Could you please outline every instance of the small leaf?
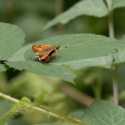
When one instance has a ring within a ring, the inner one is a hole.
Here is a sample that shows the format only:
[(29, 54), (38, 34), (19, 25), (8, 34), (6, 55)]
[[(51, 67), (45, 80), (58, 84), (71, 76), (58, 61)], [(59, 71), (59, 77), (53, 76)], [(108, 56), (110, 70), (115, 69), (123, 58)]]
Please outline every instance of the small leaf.
[(31, 99), (29, 99), (25, 97), (26, 98), (20, 99), (22, 100), (13, 105), (11, 109), (1, 117), (0, 118), (0, 124), (4, 123), (5, 121), (11, 117), (16, 113), (20, 112), (32, 106), (30, 100)]
[(23, 31), (21, 29), (14, 25), (4, 23), (0, 23), (0, 48), (1, 46), (0, 51), (0, 60), (6, 60), (11, 56), (23, 45), (24, 41), (24, 36), (25, 38)]
[(22, 97), (21, 100), (23, 102), (31, 103), (30, 102), (32, 101), (30, 99), (26, 97)]
[(42, 30), (45, 30), (58, 23), (65, 24), (69, 22), (71, 20), (77, 17), (82, 15), (86, 15), (98, 17), (102, 17), (107, 15), (108, 13), (108, 11), (105, 4), (104, 4), (103, 0), (82, 0), (80, 1), (68, 10), (63, 13), (60, 15), (56, 17), (51, 21), (47, 23), (48, 24), (44, 26)]
[(40, 104), (42, 104), (45, 100), (45, 95), (46, 93), (45, 92), (41, 94), (36, 97), (33, 103)]
[[(109, 38), (103, 36), (90, 34), (73, 34), (71, 35), (63, 35), (55, 37), (51, 37), (51, 38), (40, 41), (39, 43), (50, 44), (54, 45), (55, 44), (60, 44), (59, 55), (57, 55), (57, 59), (53, 56), (49, 62), (50, 64), (57, 65), (63, 65), (63, 64), (71, 66), (74, 69), (78, 69), (90, 66), (105, 66), (109, 69), (112, 63), (113, 59), (112, 53), (113, 54), (117, 53), (117, 50), (123, 48), (125, 45), (121, 42), (115, 39)], [(35, 56), (30, 47), (30, 49), (26, 51), (25, 56), (26, 59), (29, 60), (34, 60)]]
[(24, 69), (32, 72), (35, 73), (42, 75), (54, 77), (59, 78), (61, 78), (67, 81), (74, 83), (73, 80), (75, 77), (75, 75), (68, 70), (66, 70), (66, 69), (59, 66), (57, 66), (49, 64), (42, 64), (41, 62), (33, 61), (28, 61), (22, 60), (24, 61), (10, 62), (6, 62), (6, 64), (10, 67), (12, 67), (19, 70), (23, 70)]
[(4, 64), (0, 64), (0, 72), (6, 71), (7, 69), (7, 68)]
[(85, 112), (83, 116), (82, 121), (83, 125), (124, 125), (125, 123), (125, 111), (122, 107), (118, 106), (113, 103), (109, 101), (96, 101), (92, 103)]

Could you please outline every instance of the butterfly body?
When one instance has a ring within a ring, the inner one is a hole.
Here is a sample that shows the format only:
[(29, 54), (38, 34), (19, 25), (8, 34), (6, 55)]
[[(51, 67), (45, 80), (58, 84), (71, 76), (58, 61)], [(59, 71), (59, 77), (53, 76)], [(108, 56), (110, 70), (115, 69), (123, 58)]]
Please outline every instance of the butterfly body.
[(49, 61), (49, 60), (56, 51), (57, 53), (57, 50), (61, 47), (58, 45), (52, 45), (54, 46), (47, 44), (33, 44), (32, 47), (32, 49), (35, 54), (39, 59), (40, 61), (45, 62)]

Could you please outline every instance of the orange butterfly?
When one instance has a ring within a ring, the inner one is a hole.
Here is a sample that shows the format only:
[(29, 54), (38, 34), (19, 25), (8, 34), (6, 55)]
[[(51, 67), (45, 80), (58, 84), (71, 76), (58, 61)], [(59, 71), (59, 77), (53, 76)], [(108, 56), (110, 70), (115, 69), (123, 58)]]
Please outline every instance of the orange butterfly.
[(52, 57), (53, 53), (57, 52), (57, 50), (61, 47), (58, 45), (52, 45), (54, 46), (47, 44), (33, 44), (32, 46), (32, 50), (39, 59), (40, 61), (45, 62), (46, 62)]

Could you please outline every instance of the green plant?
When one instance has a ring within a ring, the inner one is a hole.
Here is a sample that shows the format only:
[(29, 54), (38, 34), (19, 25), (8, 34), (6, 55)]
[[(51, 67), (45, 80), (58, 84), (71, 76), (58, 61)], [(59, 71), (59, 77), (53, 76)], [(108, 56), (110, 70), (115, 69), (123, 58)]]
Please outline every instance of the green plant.
[[(94, 16), (100, 18), (106, 16), (108, 17), (109, 29), (109, 38), (104, 36), (92, 34), (74, 34), (62, 35), (50, 38), (37, 42), (38, 43), (52, 44), (53, 45), (58, 44), (61, 46), (59, 51), (59, 55), (57, 59), (53, 57), (49, 63), (44, 64), (40, 62), (34, 60), (34, 55), (29, 46), (27, 47), (25, 52), (20, 49), (24, 42), (24, 34), (21, 29), (16, 26), (4, 23), (0, 23), (0, 47), (1, 45), (0, 54), (0, 58), (1, 62), (0, 67), (0, 71), (6, 71), (9, 67), (13, 68), (17, 70), (27, 70), (34, 73), (41, 75), (49, 76), (59, 78), (69, 82), (74, 83), (74, 79), (76, 75), (74, 73), (71, 69), (75, 70), (79, 70), (83, 68), (90, 67), (102, 67), (111, 70), (112, 74), (113, 88), (114, 94), (114, 105), (111, 101), (97, 101), (93, 102), (85, 112), (81, 120), (65, 116), (62, 115), (49, 110), (44, 107), (40, 105), (30, 101), (28, 98), (24, 98), (20, 101), (12, 98), (1, 93), (0, 92), (0, 96), (16, 103), (9, 111), (0, 118), (0, 123), (2, 123), (6, 120), (16, 112), (21, 112), (28, 108), (30, 108), (44, 112), (61, 119), (66, 120), (72, 125), (74, 123), (85, 125), (97, 125), (95, 124), (103, 125), (107, 124), (108, 125), (124, 125), (125, 123), (124, 117), (125, 113), (124, 109), (119, 106), (115, 105), (118, 104), (118, 91), (116, 75), (118, 67), (121, 63), (125, 62), (125, 47), (124, 38), (121, 40), (116, 40), (114, 35), (113, 18), (113, 12), (116, 8), (125, 7), (125, 0), (105, 0), (105, 2), (102, 0), (95, 0), (97, 1), (89, 0), (82, 0), (76, 4), (70, 9), (58, 16), (47, 24), (42, 30), (45, 30), (58, 23), (66, 24), (72, 19), (76, 18), (78, 16), (83, 15)], [(63, 122), (59, 122), (53, 124), (63, 124)], [(16, 55), (21, 53), (21, 57)]]

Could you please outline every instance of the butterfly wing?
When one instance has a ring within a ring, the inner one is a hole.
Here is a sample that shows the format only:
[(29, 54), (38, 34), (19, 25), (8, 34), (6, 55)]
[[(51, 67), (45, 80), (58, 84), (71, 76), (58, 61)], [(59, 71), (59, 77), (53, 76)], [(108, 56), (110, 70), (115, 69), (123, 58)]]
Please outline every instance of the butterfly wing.
[(33, 52), (36, 53), (41, 51), (47, 48), (51, 47), (51, 45), (45, 44), (33, 44), (32, 47)]
[(51, 57), (55, 51), (56, 50), (53, 50), (49, 51), (42, 55), (39, 55), (39, 60), (43, 62), (47, 62)]
[(32, 49), (33, 51), (39, 59), (39, 60), (43, 62), (47, 62), (51, 57), (53, 54), (53, 53), (57, 51), (57, 48), (58, 50), (60, 46), (58, 45), (53, 46), (46, 44), (34, 44), (33, 46), (32, 44)]

